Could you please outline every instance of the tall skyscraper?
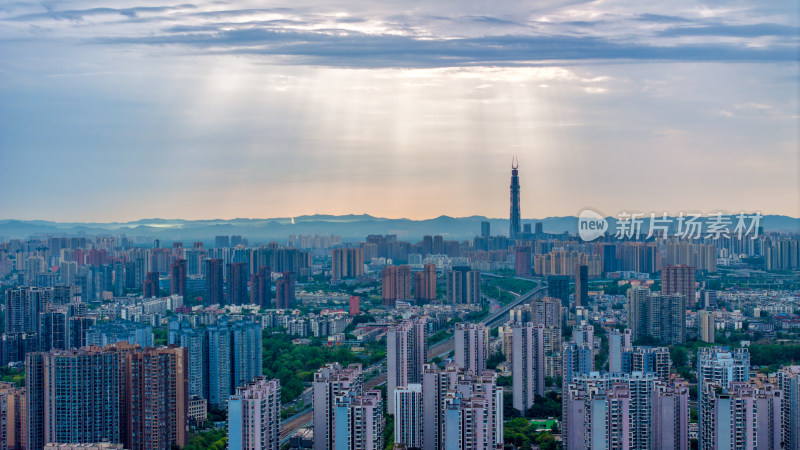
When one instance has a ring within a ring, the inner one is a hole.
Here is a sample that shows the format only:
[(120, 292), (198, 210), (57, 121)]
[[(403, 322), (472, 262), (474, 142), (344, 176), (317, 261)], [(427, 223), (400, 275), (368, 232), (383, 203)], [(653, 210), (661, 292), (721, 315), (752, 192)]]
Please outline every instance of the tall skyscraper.
[(662, 268), (662, 277), (661, 292), (663, 295), (680, 294), (685, 297), (686, 306), (690, 308), (694, 307), (696, 303), (695, 298), (695, 284), (696, 280), (695, 271), (695, 267), (686, 265), (669, 265)]
[(544, 395), (545, 382), (544, 351), (544, 324), (514, 323), (512, 327), (512, 383), (513, 407), (523, 414), (533, 406), (535, 395)]
[(226, 304), (223, 296), (224, 288), (222, 260), (217, 258), (204, 260), (204, 271), (206, 287), (206, 292), (205, 303), (211, 305), (215, 304), (222, 305)]
[(489, 331), (483, 324), (463, 323), (457, 323), (454, 334), (455, 350), (454, 354), (456, 365), (470, 375), (481, 375), (486, 368), (486, 361), (488, 357), (489, 345)]
[(14, 383), (0, 382), (0, 437), (2, 437), (2, 441), (0, 441), (0, 448), (11, 450), (22, 450), (24, 448), (25, 425), (25, 389), (16, 387)]
[(436, 265), (430, 263), (424, 265), (422, 271), (414, 273), (414, 292), (416, 300), (428, 301), (435, 300), (437, 295), (436, 286), (437, 279), (436, 272)]
[(334, 448), (334, 438), (336, 426), (335, 417), (336, 400), (349, 392), (360, 394), (363, 388), (363, 379), (362, 368), (360, 364), (352, 364), (345, 368), (337, 363), (329, 363), (314, 374), (313, 389), (313, 414), (314, 428), (313, 432), (314, 450), (328, 450)]
[(699, 448), (703, 450), (732, 449), (775, 450), (786, 448), (782, 430), (781, 414), (782, 410), (783, 392), (772, 385), (768, 384), (741, 382), (731, 382), (728, 387), (722, 387), (712, 383), (700, 398), (702, 413), (699, 418), (701, 432)]
[(178, 259), (173, 262), (170, 267), (170, 280), (171, 284), (170, 293), (172, 295), (181, 295), (186, 301), (187, 283), (187, 259)]
[(482, 376), (459, 376), (452, 391), (444, 398), (444, 419), (442, 448), (454, 449), (494, 450), (503, 448), (503, 389), (496, 384), (496, 373), (487, 370)]
[(411, 274), (410, 267), (406, 265), (400, 266), (385, 266), (382, 272), (382, 296), (383, 304), (387, 306), (393, 307), (397, 300), (409, 300), (412, 298), (411, 285)]
[(446, 273), (446, 289), (447, 302), (451, 304), (476, 304), (481, 302), (481, 275), (479, 270), (473, 270), (467, 266), (456, 266)]
[(783, 392), (782, 413), (782, 429), (784, 448), (792, 450), (800, 450), (800, 366), (794, 365), (782, 368), (778, 373), (777, 377), (779, 389)]
[(247, 268), (245, 263), (239, 262), (235, 262), (227, 265), (227, 304), (234, 305), (248, 304), (247, 285)]
[(577, 377), (565, 385), (562, 431), (563, 448), (567, 450), (601, 449), (667, 449), (688, 450), (689, 398), (688, 385), (683, 382), (669, 383), (659, 380), (653, 375), (645, 375), (638, 373), (631, 375), (608, 374), (601, 376), (596, 372)]
[(395, 407), (394, 416), (394, 442), (411, 448), (422, 448), (423, 429), (428, 424), (423, 424), (423, 401), (422, 384), (414, 383), (410, 383), (407, 387), (397, 388), (395, 391), (395, 398), (394, 403)]
[(160, 295), (159, 280), (159, 273), (154, 271), (147, 273), (143, 283), (143, 297), (146, 298), (157, 297)]
[(383, 413), (383, 400), (380, 390), (370, 390), (359, 394), (351, 391), (336, 399), (334, 410), (334, 440), (332, 450), (380, 450), (384, 449), (383, 432), (385, 425), (385, 421)]
[(215, 248), (226, 248), (230, 247), (230, 236), (225, 235), (221, 235), (219, 236), (215, 236)]
[(547, 279), (548, 284), (547, 288), (549, 297), (556, 298), (561, 301), (562, 306), (569, 307), (569, 276), (565, 275), (550, 275)]
[(228, 401), (228, 450), (279, 450), (280, 446), (281, 399), (280, 382), (276, 379), (268, 380), (263, 377), (258, 377), (251, 382), (237, 388), (236, 394), (231, 396)]
[(364, 252), (363, 248), (338, 248), (332, 250), (332, 280), (341, 280), (349, 278), (356, 278), (364, 275)]
[(610, 331), (608, 336), (609, 350), (609, 367), (608, 371), (611, 373), (622, 373), (622, 358), (623, 352), (632, 351), (631, 329), (627, 329), (622, 331), (614, 329)]
[(685, 297), (681, 294), (655, 294), (645, 287), (635, 287), (628, 290), (628, 300), (626, 305), (629, 327), (632, 331), (632, 338), (636, 340), (646, 336), (650, 336), (665, 344), (679, 344), (685, 342), (685, 312), (686, 308)]
[(45, 307), (52, 297), (52, 288), (21, 287), (14, 289), (8, 289), (5, 294), (5, 333), (35, 333), (39, 331), (39, 314)]
[(275, 307), (279, 309), (289, 309), (294, 308), (295, 300), (295, 276), (294, 272), (284, 272), (281, 278), (276, 281), (276, 303)]
[(644, 374), (653, 374), (658, 378), (664, 381), (669, 381), (671, 365), (671, 359), (668, 347), (659, 347), (637, 346), (622, 352), (622, 364), (621, 372), (629, 374), (636, 372), (640, 372)]
[(532, 265), (532, 250), (530, 245), (517, 245), (515, 252), (515, 272), (516, 276), (530, 276)]
[(575, 270), (575, 307), (582, 306), (586, 307), (588, 304), (588, 266), (584, 265), (578, 265)]
[(188, 403), (187, 352), (185, 348), (176, 347), (152, 348), (126, 352), (123, 371), (125, 376), (123, 393), (125, 429), (126, 435), (122, 437), (126, 449), (137, 450), (164, 449), (174, 445), (182, 447), (188, 443)]
[(196, 329), (187, 321), (183, 321), (174, 317), (170, 320), (169, 327), (168, 341), (169, 345), (176, 345), (187, 349), (186, 361), (186, 368), (188, 384), (188, 396), (206, 398), (207, 389), (203, 387), (207, 380), (205, 374), (206, 366), (205, 332), (201, 329)]
[(109, 350), (91, 347), (85, 349), (68, 351), (55, 351), (29, 354), (26, 364), (26, 410), (28, 414), (28, 450), (41, 450), (45, 443), (72, 443), (119, 442), (121, 425), (120, 408), (120, 376), (122, 372), (117, 354)]
[(697, 315), (698, 323), (698, 334), (701, 341), (709, 343), (714, 343), (715, 331), (715, 322), (714, 311), (700, 310)]
[(700, 449), (707, 450), (714, 449), (713, 441), (711, 431), (706, 429), (709, 423), (710, 413), (707, 408), (713, 404), (713, 398), (717, 389), (729, 389), (733, 382), (749, 382), (750, 358), (747, 348), (732, 349), (718, 346), (719, 347), (702, 347), (698, 349), (698, 385), (699, 407), (699, 435)]
[(387, 392), (389, 411), (394, 411), (394, 390), (399, 387), (406, 387), (410, 383), (420, 383), (423, 367), (427, 360), (426, 329), (426, 317), (419, 317), (406, 320), (397, 325), (390, 327), (387, 333)]
[(257, 273), (252, 276), (251, 283), (251, 303), (257, 305), (262, 308), (267, 309), (272, 307), (271, 302), (271, 287), (272, 281), (270, 268), (266, 266), (260, 266)]
[(481, 237), (486, 238), (490, 237), (490, 222), (486, 221), (482, 221), (481, 224)]
[(518, 162), (515, 156), (512, 160), (512, 169), (510, 189), (510, 218), (509, 239), (516, 239), (520, 233), (521, 229), (520, 200), (520, 188), (518, 172)]

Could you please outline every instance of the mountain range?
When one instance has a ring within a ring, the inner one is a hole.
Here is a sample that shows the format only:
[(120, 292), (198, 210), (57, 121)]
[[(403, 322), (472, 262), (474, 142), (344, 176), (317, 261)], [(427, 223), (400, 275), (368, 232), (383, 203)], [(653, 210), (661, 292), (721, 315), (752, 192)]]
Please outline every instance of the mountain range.
[[(132, 238), (210, 242), (218, 235), (241, 235), (253, 243), (273, 240), (284, 241), (291, 235), (340, 235), (345, 240), (363, 240), (368, 234), (396, 234), (399, 240), (418, 240), (425, 235), (442, 235), (447, 239), (468, 239), (480, 234), (482, 221), (490, 222), (492, 235), (508, 235), (509, 219), (487, 218), (483, 216), (455, 217), (443, 216), (422, 220), (380, 218), (364, 214), (360, 215), (310, 215), (306, 216), (262, 219), (239, 218), (235, 219), (186, 220), (180, 219), (145, 219), (128, 222), (114, 222), (102, 223), (58, 222), (39, 220), (0, 220), (0, 240), (13, 238), (24, 239), (30, 237), (96, 235), (102, 234), (115, 235), (123, 234)], [(574, 215), (539, 219), (523, 219), (523, 224), (541, 222), (545, 233), (577, 233), (578, 219)], [(800, 219), (779, 215), (765, 215), (759, 223), (765, 231), (800, 233)], [(608, 216), (609, 230), (614, 231), (616, 219)], [(647, 218), (642, 230), (646, 230)]]

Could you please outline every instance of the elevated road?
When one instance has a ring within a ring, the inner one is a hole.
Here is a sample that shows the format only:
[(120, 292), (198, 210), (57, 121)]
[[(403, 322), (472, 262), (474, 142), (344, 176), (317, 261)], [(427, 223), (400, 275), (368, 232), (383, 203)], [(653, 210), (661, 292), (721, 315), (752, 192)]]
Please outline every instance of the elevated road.
[(545, 286), (540, 282), (538, 287), (521, 295), (503, 307), (491, 314), (481, 321), (481, 323), (490, 326), (495, 326), (507, 320), (509, 311), (515, 307), (535, 299), (541, 298), (546, 290), (547, 286)]

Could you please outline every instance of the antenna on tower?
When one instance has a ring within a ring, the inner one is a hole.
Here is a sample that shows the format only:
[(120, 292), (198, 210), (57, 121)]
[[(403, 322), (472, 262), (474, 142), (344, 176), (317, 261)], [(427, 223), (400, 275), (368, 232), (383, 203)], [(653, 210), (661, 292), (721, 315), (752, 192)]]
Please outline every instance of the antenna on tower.
[(516, 155), (513, 155), (512, 158), (512, 169), (518, 169), (518, 161)]

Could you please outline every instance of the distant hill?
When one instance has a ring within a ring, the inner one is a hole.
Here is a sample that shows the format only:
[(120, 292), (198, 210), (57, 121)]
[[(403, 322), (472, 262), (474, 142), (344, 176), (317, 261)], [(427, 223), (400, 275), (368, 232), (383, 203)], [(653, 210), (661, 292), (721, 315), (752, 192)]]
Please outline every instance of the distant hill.
[[(270, 240), (285, 241), (289, 235), (327, 234), (340, 235), (346, 240), (360, 240), (370, 234), (396, 234), (400, 240), (418, 240), (425, 235), (442, 235), (449, 239), (469, 239), (479, 234), (482, 221), (489, 221), (493, 235), (508, 235), (508, 219), (487, 218), (483, 216), (457, 217), (442, 216), (426, 220), (392, 219), (375, 217), (368, 215), (310, 215), (291, 218), (249, 219), (243, 218), (226, 220), (220, 219), (198, 220), (166, 219), (153, 218), (126, 222), (96, 223), (65, 223), (45, 221), (0, 220), (0, 236), (4, 239), (54, 235), (68, 236), (106, 234), (115, 235), (124, 234), (130, 237), (138, 237), (168, 241), (178, 240), (188, 242), (198, 240), (210, 243), (216, 235), (241, 235), (253, 242), (264, 242)], [(523, 219), (523, 224), (542, 222), (545, 233), (577, 233), (577, 218), (572, 216), (537, 219)], [(767, 215), (762, 218), (761, 225), (765, 231), (774, 231), (800, 233), (800, 219), (777, 215)], [(608, 218), (612, 233), (615, 228), (615, 219)]]

